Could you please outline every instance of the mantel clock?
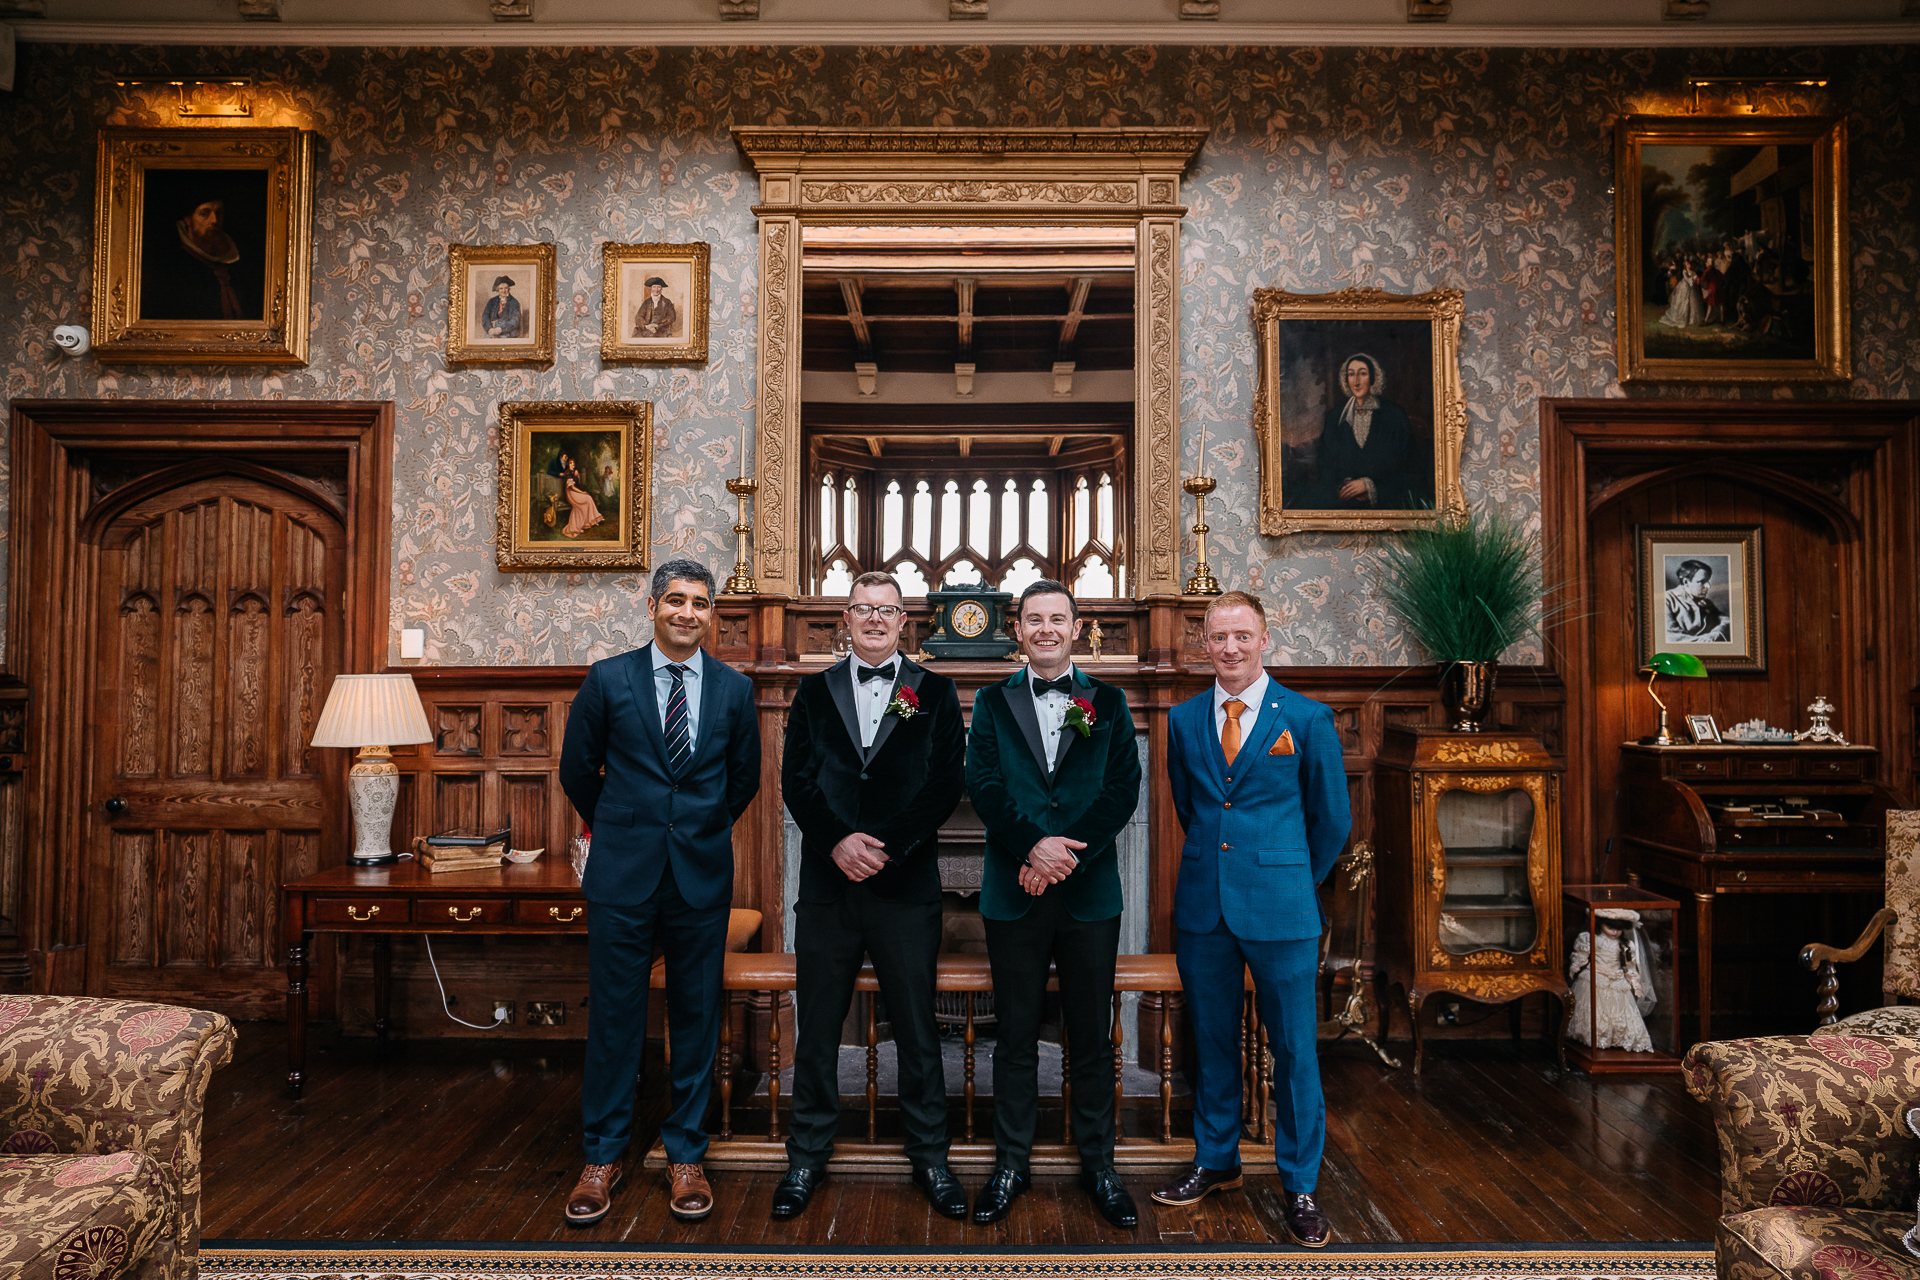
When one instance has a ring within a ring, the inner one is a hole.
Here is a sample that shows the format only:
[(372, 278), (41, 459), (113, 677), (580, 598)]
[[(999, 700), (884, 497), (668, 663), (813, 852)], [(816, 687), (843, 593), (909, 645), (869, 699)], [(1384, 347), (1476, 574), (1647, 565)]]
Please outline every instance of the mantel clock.
[(1017, 644), (1004, 631), (1005, 608), (1014, 599), (1010, 593), (989, 588), (983, 584), (948, 584), (928, 594), (927, 600), (934, 613), (932, 628), (924, 647), (927, 653), (938, 659), (1002, 659), (1016, 650)]

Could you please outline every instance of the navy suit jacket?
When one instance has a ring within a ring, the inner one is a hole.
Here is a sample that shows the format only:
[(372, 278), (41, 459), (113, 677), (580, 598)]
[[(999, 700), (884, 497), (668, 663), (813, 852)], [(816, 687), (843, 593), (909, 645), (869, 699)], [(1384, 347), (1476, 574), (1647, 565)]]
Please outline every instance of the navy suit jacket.
[[(1324, 924), (1315, 887), (1329, 874), (1350, 834), (1351, 818), (1343, 755), (1329, 707), (1270, 681), (1233, 766), (1228, 766), (1214, 728), (1213, 687), (1175, 707), (1169, 717), (1168, 765), (1173, 803), (1185, 833), (1174, 908), (1176, 929), (1198, 933), (1212, 932), (1223, 918), (1234, 936), (1254, 942), (1319, 938)], [(1292, 733), (1293, 754), (1269, 755), (1284, 731)]]
[(691, 908), (710, 908), (731, 902), (734, 865), (731, 827), (757, 793), (762, 755), (752, 680), (705, 653), (694, 755), (677, 779), (668, 768), (662, 716), (655, 690), (651, 645), (593, 664), (571, 706), (560, 767), (561, 783), (569, 799), (592, 831), (592, 847), (582, 885), (588, 902), (630, 906), (648, 901), (670, 861), (679, 892)]

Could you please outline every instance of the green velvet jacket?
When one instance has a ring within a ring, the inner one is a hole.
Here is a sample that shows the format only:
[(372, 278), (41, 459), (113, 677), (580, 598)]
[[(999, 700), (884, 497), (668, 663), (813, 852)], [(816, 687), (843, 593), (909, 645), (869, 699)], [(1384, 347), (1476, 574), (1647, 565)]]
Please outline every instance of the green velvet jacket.
[(1079, 920), (1106, 920), (1119, 914), (1124, 906), (1114, 841), (1138, 807), (1141, 772), (1133, 722), (1123, 692), (1074, 668), (1075, 696), (1086, 698), (1094, 707), (1093, 725), (1085, 738), (1070, 724), (1063, 728), (1057, 767), (1050, 773), (1025, 667), (1005, 682), (982, 689), (976, 698), (967, 751), (968, 794), (987, 831), (980, 911), (987, 918), (1010, 920), (1023, 917), (1036, 901), (1017, 882), (1030, 850), (1041, 839), (1055, 834), (1086, 842), (1074, 872), (1046, 892), (1066, 894), (1069, 913)]

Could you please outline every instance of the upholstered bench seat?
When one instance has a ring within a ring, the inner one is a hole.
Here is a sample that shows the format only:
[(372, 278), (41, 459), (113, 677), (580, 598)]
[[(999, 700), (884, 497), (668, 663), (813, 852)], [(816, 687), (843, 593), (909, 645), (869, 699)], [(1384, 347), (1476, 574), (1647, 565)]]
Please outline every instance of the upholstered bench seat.
[(161, 1275), (176, 1272), (178, 1191), (172, 1171), (137, 1150), (100, 1155), (0, 1155), (0, 1271), (27, 1280), (83, 1280), (120, 1274)]

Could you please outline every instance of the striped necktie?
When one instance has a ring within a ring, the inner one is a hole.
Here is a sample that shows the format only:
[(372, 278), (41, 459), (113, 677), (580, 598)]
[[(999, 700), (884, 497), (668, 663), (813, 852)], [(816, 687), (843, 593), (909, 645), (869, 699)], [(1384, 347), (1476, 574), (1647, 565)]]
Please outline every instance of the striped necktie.
[(664, 720), (668, 759), (671, 772), (677, 775), (691, 758), (692, 748), (689, 712), (684, 682), (687, 666), (680, 664), (669, 664), (667, 668), (672, 677), (672, 686), (668, 697)]

